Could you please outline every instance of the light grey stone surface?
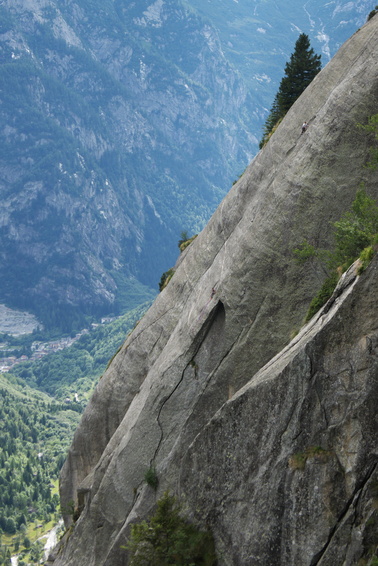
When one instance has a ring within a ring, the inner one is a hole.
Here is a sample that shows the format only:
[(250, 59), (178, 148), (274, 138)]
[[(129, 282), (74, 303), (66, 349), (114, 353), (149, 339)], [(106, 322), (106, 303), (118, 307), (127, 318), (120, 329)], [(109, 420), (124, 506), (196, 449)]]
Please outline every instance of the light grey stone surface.
[(368, 564), (367, 559), (375, 550), (378, 540), (376, 531), (378, 462), (377, 417), (378, 371), (377, 278), (378, 262), (376, 258), (367, 271), (360, 278), (356, 277), (356, 268), (352, 269), (353, 278), (345, 278), (337, 299), (333, 301), (308, 324), (289, 345), (254, 376), (252, 380), (224, 405), (198, 435), (181, 462), (179, 495), (186, 501), (194, 519), (212, 529), (216, 537), (222, 564), (233, 565), (257, 564), (326, 565)]
[[(321, 282), (322, 274), (296, 265), (291, 251), (306, 238), (322, 247), (332, 246), (330, 224), (349, 207), (362, 180), (368, 193), (378, 199), (377, 174), (364, 169), (372, 139), (356, 126), (377, 111), (378, 73), (378, 18), (374, 18), (348, 41), (294, 105), (271, 139), (221, 204), (205, 229), (187, 249), (172, 279), (132, 333), (100, 381), (76, 433), (61, 479), (62, 508), (68, 507), (71, 500), (83, 507), (79, 520), (61, 544), (54, 566), (119, 566), (127, 563), (126, 552), (119, 547), (125, 543), (131, 521), (145, 517), (166, 488), (179, 493), (186, 502), (188, 515), (198, 521), (212, 524), (222, 564), (296, 565), (329, 564), (336, 547), (336, 534), (348, 542), (344, 551), (356, 556), (362, 544), (347, 519), (352, 499), (368, 489), (377, 423), (370, 394), (374, 394), (374, 353), (377, 314), (376, 293), (372, 297), (375, 266), (359, 279), (354, 276), (327, 311), (303, 330), (285, 350), (291, 335), (299, 329), (309, 303)], [(155, 465), (160, 484), (157, 493), (144, 483), (144, 472)], [(310, 449), (304, 471), (289, 466), (290, 457)], [(303, 137), (299, 130), (304, 118), (311, 124)], [(363, 518), (369, 514), (369, 501), (364, 499)], [(310, 452), (315, 445), (326, 451), (320, 455)]]

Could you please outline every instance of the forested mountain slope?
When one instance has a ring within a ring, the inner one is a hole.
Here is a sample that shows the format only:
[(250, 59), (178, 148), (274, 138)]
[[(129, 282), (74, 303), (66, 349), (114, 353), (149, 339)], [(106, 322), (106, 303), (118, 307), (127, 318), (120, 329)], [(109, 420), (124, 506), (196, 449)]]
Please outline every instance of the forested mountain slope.
[(0, 542), (0, 564), (6, 566), (10, 565), (10, 556), (24, 551), (27, 556), (31, 550), (33, 555), (37, 550), (42, 555), (43, 544), (32, 544), (45, 532), (46, 527), (56, 525), (60, 517), (60, 511), (57, 481), (70, 439), (78, 423), (83, 407), (77, 403), (70, 404), (59, 402), (47, 395), (36, 391), (11, 376), (0, 375), (0, 527), (2, 536)]
[(33, 311), (47, 327), (83, 328), (83, 314), (120, 313), (152, 297), (162, 272), (174, 263), (180, 231), (198, 232), (254, 154), (261, 135), (260, 128), (299, 30), (309, 32), (316, 51), (324, 51), (324, 64), (335, 49), (364, 20), (374, 3), (361, 0), (353, 4), (337, 1), (321, 10), (312, 2), (292, 2), (289, 10), (278, 9), (275, 2), (206, 2), (105, 0), (5, 0), (0, 7), (0, 236), (0, 303)]
[[(362, 273), (357, 263), (342, 278), (333, 298), (311, 322), (300, 331), (308, 305), (326, 277), (319, 265), (308, 267), (297, 264), (293, 252), (305, 239), (319, 249), (333, 249), (332, 225), (350, 209), (362, 181), (371, 198), (378, 200), (377, 170), (366, 167), (377, 147), (377, 131), (370, 133), (360, 126), (377, 114), (378, 72), (378, 15), (350, 38), (294, 104), (273, 135), (217, 209), (208, 224), (179, 259), (173, 277), (124, 344), (101, 379), (81, 420), (61, 476), (61, 502), (76, 500), (76, 518), (65, 516), (70, 528), (51, 561), (56, 566), (122, 566), (128, 562), (126, 549), (132, 523), (147, 518), (166, 489), (181, 498), (187, 516), (213, 532), (220, 565), (252, 564), (305, 566), (374, 563), (376, 550), (377, 414), (377, 259)], [(301, 136), (300, 125), (306, 114), (310, 127)]]
[[(69, 347), (43, 356), (39, 360), (20, 363), (11, 368), (10, 372), (0, 375), (0, 528), (3, 536), (0, 541), (0, 565), (9, 566), (10, 555), (26, 554), (25, 563), (37, 563), (37, 556), (43, 555), (43, 544), (35, 542), (41, 535), (56, 525), (61, 516), (57, 485), (57, 479), (78, 422), (94, 386), (110, 361), (144, 313), (148, 305), (144, 305), (114, 320), (98, 326), (85, 333)], [(14, 340), (13, 347), (25, 348), (26, 338)], [(34, 342), (35, 346), (41, 346), (40, 351), (45, 349), (46, 343)]]

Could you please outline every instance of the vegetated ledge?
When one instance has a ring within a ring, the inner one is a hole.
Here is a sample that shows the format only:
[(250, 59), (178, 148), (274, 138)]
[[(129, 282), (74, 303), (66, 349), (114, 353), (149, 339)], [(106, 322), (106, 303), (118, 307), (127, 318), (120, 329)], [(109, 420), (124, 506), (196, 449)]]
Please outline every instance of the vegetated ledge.
[(298, 566), (345, 564), (373, 564), (378, 542), (378, 534), (376, 529), (378, 494), (377, 418), (378, 300), (378, 259), (377, 254), (362, 275), (358, 275), (360, 260), (356, 261), (342, 277), (331, 299), (283, 350), (267, 364), (239, 391), (224, 405), (197, 436), (182, 461), (180, 472), (180, 495), (192, 511), (191, 519), (212, 529), (223, 564), (288, 564)]

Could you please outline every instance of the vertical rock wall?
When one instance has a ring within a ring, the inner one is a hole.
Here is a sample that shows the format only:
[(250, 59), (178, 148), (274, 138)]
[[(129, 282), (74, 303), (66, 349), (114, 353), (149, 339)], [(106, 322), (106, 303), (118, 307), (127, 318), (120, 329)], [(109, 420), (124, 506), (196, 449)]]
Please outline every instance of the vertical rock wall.
[(377, 410), (378, 380), (378, 311), (377, 288), (378, 261), (376, 258), (366, 272), (356, 279), (356, 265), (341, 284), (339, 297), (311, 321), (291, 343), (253, 377), (251, 381), (223, 406), (190, 446), (181, 464), (179, 494), (192, 512), (192, 519), (210, 527), (215, 535), (222, 564), (233, 565), (337, 565), (368, 564), (377, 549), (378, 414)]

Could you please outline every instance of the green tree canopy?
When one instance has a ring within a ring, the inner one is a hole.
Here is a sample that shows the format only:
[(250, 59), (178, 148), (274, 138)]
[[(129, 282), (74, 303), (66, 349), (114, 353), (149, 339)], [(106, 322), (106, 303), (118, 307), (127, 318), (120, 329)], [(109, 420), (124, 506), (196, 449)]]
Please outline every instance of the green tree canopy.
[(166, 492), (157, 503), (156, 511), (149, 521), (133, 524), (131, 528), (131, 538), (125, 548), (130, 552), (130, 566), (168, 566), (172, 565), (183, 566), (214, 566), (217, 562), (212, 534), (208, 531), (201, 531), (187, 521), (180, 515), (181, 507), (176, 498)]
[(285, 67), (285, 74), (280, 83), (279, 89), (274, 99), (272, 107), (264, 126), (264, 135), (259, 147), (262, 147), (266, 142), (275, 125), (279, 122), (321, 69), (321, 57), (315, 53), (311, 47), (309, 38), (306, 34), (302, 33), (296, 42), (294, 51)]
[(339, 221), (333, 222), (335, 246), (333, 250), (320, 250), (305, 240), (297, 249), (293, 250), (297, 261), (303, 263), (314, 259), (324, 263), (328, 275), (318, 293), (311, 302), (305, 321), (309, 321), (316, 312), (325, 304), (332, 294), (336, 286), (341, 273), (345, 271), (358, 257), (361, 262), (359, 274), (365, 269), (375, 252), (378, 241), (378, 206), (374, 199), (368, 196), (362, 187), (357, 192), (350, 211), (345, 212)]

